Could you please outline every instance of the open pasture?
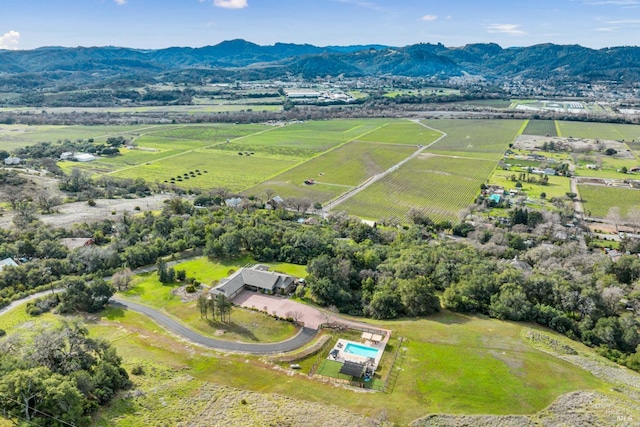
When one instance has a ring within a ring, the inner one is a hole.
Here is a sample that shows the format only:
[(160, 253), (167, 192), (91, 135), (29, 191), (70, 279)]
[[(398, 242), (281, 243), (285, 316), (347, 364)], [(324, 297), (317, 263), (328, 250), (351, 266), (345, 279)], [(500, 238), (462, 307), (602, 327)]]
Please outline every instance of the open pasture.
[(397, 144), (418, 146), (419, 145), (427, 145), (431, 143), (441, 136), (441, 133), (433, 130), (414, 122), (408, 121), (388, 124), (379, 129), (364, 136), (360, 140), (365, 141), (383, 143)]
[[(361, 393), (309, 379), (302, 375), (289, 375), (250, 356), (217, 353), (190, 346), (177, 340), (137, 313), (110, 308), (101, 314), (99, 320), (88, 325), (93, 336), (103, 336), (116, 346), (128, 369), (137, 364), (144, 364), (147, 375), (135, 377), (138, 388), (144, 392), (134, 399), (121, 399), (101, 413), (101, 420), (115, 420), (128, 425), (147, 425), (161, 419), (173, 424), (202, 422), (213, 410), (206, 410), (207, 403), (214, 400), (229, 402), (223, 407), (233, 415), (246, 406), (238, 403), (242, 395), (232, 388), (211, 393), (211, 385), (228, 386), (300, 399), (299, 406), (311, 405), (315, 402), (328, 404), (360, 414), (374, 416), (384, 410), (387, 419), (399, 425), (408, 425), (417, 418), (431, 413), (496, 414), (530, 414), (547, 407), (561, 394), (577, 390), (605, 390), (610, 386), (587, 372), (567, 362), (536, 349), (522, 337), (524, 325), (476, 316), (462, 316), (445, 311), (429, 318), (373, 323), (393, 330), (395, 335), (407, 338), (402, 353), (406, 355), (397, 367), (400, 372), (391, 393)], [(246, 396), (248, 410), (239, 413), (256, 419), (259, 410), (250, 408), (260, 402), (256, 395)], [(581, 346), (553, 333), (547, 333), (556, 339), (585, 351)], [(264, 405), (270, 404), (275, 397), (266, 397)], [(308, 419), (306, 424), (317, 424), (317, 419)], [(333, 417), (338, 410), (327, 407)]]
[(145, 130), (159, 127), (157, 126), (46, 126), (7, 125), (0, 125), (0, 148), (8, 151), (42, 142), (54, 142), (67, 140), (74, 141), (80, 139), (86, 139), (93, 138), (97, 141), (104, 141), (111, 136), (118, 136), (122, 135), (126, 137), (131, 133), (142, 132)]
[(526, 127), (522, 133), (526, 135), (551, 136), (557, 136), (556, 124), (554, 120), (529, 120)]
[(475, 160), (442, 156), (421, 155), (343, 203), (338, 209), (343, 209), (354, 215), (375, 220), (392, 216), (403, 219), (410, 209), (415, 208), (423, 211), (434, 221), (444, 220), (457, 221), (459, 211), (472, 203), (482, 184), (493, 170), (495, 163), (488, 160)]
[(424, 120), (423, 123), (435, 129), (445, 132), (447, 136), (428, 149), (429, 152), (446, 155), (453, 155), (493, 160), (498, 161), (515, 138), (520, 130), (524, 122), (520, 120), (472, 120), (450, 119), (437, 119), (433, 120)]
[(593, 159), (588, 156), (581, 158), (580, 157), (575, 168), (575, 175), (581, 177), (592, 177), (618, 179), (639, 179), (640, 177), (636, 174), (626, 174), (622, 172), (622, 168), (625, 167), (630, 170), (640, 164), (635, 158), (631, 159), (625, 158), (619, 158), (607, 156), (600, 156), (600, 165), (598, 169), (591, 169), (587, 168), (587, 165), (594, 165)]
[(631, 207), (640, 207), (640, 190), (631, 188), (600, 186), (596, 185), (580, 184), (579, 191), (587, 216), (602, 218), (606, 217), (608, 212), (611, 207), (619, 207), (622, 215), (626, 215)]

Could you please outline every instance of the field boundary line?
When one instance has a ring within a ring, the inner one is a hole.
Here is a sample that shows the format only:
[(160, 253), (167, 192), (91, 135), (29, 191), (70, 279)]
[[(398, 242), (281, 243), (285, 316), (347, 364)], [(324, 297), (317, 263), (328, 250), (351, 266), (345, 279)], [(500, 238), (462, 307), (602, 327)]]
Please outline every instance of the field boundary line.
[(556, 128), (556, 132), (558, 137), (562, 137), (562, 134), (560, 129), (560, 125), (558, 120), (554, 120), (555, 128)]
[(526, 119), (523, 124), (518, 131), (516, 135), (516, 137), (523, 134), (530, 122), (530, 119)]
[[(149, 164), (155, 163), (188, 154), (193, 153), (199, 150), (208, 149), (219, 145), (226, 144), (226, 141), (221, 141), (209, 145), (188, 150), (165, 157), (149, 161), (119, 169), (105, 174), (105, 175), (109, 175), (128, 170), (143, 166)], [(275, 127), (267, 129), (247, 135), (245, 135), (229, 140), (230, 142), (234, 142), (238, 140), (268, 132), (270, 132), (276, 129), (278, 129), (281, 127)]]
[(427, 145), (418, 148), (418, 150), (408, 157), (392, 166), (385, 171), (375, 175), (369, 178), (362, 183), (351, 190), (342, 194), (336, 198), (327, 202), (323, 207), (323, 210), (329, 211), (370, 186), (371, 185), (398, 169), (411, 160), (419, 156), (424, 151), (448, 136), (449, 135), (444, 132), (426, 125), (419, 120), (413, 120), (410, 121), (436, 132), (441, 133), (441, 136)]

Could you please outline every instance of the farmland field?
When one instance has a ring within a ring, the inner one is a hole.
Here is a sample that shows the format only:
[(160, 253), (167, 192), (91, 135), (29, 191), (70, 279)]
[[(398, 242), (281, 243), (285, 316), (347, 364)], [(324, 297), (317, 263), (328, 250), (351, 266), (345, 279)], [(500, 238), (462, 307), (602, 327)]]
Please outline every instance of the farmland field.
[(365, 141), (384, 143), (401, 144), (416, 146), (417, 145), (427, 145), (431, 143), (441, 136), (441, 133), (428, 128), (414, 122), (407, 121), (402, 123), (395, 123), (389, 124), (375, 131), (370, 133), (359, 139)]
[(354, 215), (375, 220), (392, 216), (402, 219), (411, 208), (421, 209), (433, 220), (457, 220), (459, 211), (472, 203), (481, 185), (490, 174), (495, 166), (494, 161), (448, 157), (423, 154), (346, 201), (338, 207)]
[(556, 124), (554, 120), (530, 120), (527, 125), (522, 134), (528, 135), (551, 136), (557, 136)]
[[(374, 175), (384, 171), (395, 164), (408, 157), (418, 149), (414, 146), (397, 146), (388, 144), (354, 141), (304, 163), (246, 192), (255, 196), (269, 187), (282, 197), (308, 197), (314, 201), (323, 203), (352, 188)], [(313, 179), (316, 183), (310, 186), (303, 183), (309, 179)]]
[(606, 217), (610, 208), (615, 206), (619, 207), (621, 215), (626, 215), (629, 209), (634, 206), (640, 206), (640, 190), (629, 188), (623, 188), (609, 187), (583, 184), (579, 186), (580, 196), (583, 202), (585, 212), (590, 212), (589, 216), (602, 218)]
[(497, 161), (502, 157), (509, 144), (513, 142), (524, 122), (520, 120), (471, 120), (449, 119), (441, 119), (437, 120), (424, 120), (423, 123), (433, 128), (446, 133), (446, 137), (427, 150), (432, 153), (487, 159)]
[[(176, 185), (188, 188), (223, 188), (233, 191), (240, 191), (257, 184), (273, 174), (273, 172), (285, 169), (290, 162), (298, 159), (281, 156), (253, 155), (249, 156), (217, 150), (201, 149), (151, 163), (114, 172), (111, 176), (123, 178), (136, 178), (141, 176), (151, 182), (158, 181), (162, 183), (170, 183), (172, 178), (176, 178)], [(196, 176), (183, 176), (193, 171)]]
[(338, 120), (297, 123), (274, 129), (268, 132), (249, 136), (240, 141), (234, 141), (217, 146), (216, 149), (235, 152), (244, 151), (282, 155), (294, 156), (302, 158), (310, 158), (343, 143), (359, 138), (390, 121), (373, 119), (374, 120)]
[(590, 139), (623, 140), (626, 142), (631, 141), (640, 141), (640, 125), (634, 125), (619, 124), (603, 123), (577, 122), (561, 121), (557, 121), (562, 137), (568, 137)]

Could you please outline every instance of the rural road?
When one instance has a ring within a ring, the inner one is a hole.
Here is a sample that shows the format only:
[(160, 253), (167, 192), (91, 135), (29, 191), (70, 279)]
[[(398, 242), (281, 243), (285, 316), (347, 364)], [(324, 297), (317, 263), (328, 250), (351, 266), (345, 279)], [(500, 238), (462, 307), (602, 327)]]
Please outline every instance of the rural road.
[(123, 299), (117, 296), (113, 296), (110, 302), (145, 315), (153, 320), (159, 325), (171, 332), (194, 343), (213, 349), (218, 350), (258, 354), (267, 354), (287, 352), (294, 350), (309, 342), (317, 334), (317, 330), (303, 327), (299, 333), (294, 337), (285, 341), (274, 343), (257, 344), (218, 340), (204, 336), (186, 327), (170, 317), (162, 313), (155, 309)]
[(375, 175), (356, 187), (344, 193), (335, 199), (327, 203), (323, 209), (329, 211), (365, 189), (374, 183), (398, 169), (406, 163), (420, 155), (424, 151), (448, 136), (447, 134), (439, 130), (430, 127), (422, 123), (418, 120), (411, 120), (424, 127), (442, 134), (438, 139), (427, 145), (420, 148), (410, 156), (389, 168), (385, 171)]

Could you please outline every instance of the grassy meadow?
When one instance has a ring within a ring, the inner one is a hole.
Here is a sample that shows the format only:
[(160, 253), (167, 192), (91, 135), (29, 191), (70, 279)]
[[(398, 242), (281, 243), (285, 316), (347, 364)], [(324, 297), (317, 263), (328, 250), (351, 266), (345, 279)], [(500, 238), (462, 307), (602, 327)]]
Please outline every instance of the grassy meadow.
[[(125, 367), (143, 366), (145, 375), (131, 376), (137, 390), (143, 392), (134, 397), (120, 397), (98, 415), (96, 422), (100, 426), (123, 425), (141, 426), (161, 420), (165, 423), (194, 422), (199, 413), (191, 403), (212, 399), (204, 391), (210, 386), (232, 387), (262, 393), (273, 393), (305, 401), (327, 404), (366, 416), (376, 416), (384, 408), (390, 421), (403, 425), (429, 413), (475, 414), (529, 414), (543, 409), (561, 394), (577, 390), (592, 389), (606, 391), (610, 386), (571, 364), (535, 349), (522, 336), (526, 325), (489, 319), (483, 316), (464, 316), (445, 311), (425, 319), (405, 319), (371, 324), (393, 330), (391, 345), (397, 345), (396, 337), (403, 337), (401, 357), (393, 368), (399, 372), (388, 393), (359, 393), (319, 382), (302, 375), (287, 375), (257, 357), (210, 351), (177, 339), (142, 315), (119, 308), (110, 307), (100, 313), (84, 318), (92, 336), (100, 337), (112, 343), (123, 358)], [(9, 334), (33, 328), (33, 320), (20, 317), (23, 306), (2, 317), (2, 321), (9, 316), (22, 319), (7, 328)], [(552, 332), (546, 332), (556, 339), (586, 352), (584, 347)], [(34, 319), (38, 322), (53, 321), (53, 314)], [(234, 393), (233, 389), (225, 388), (218, 393)]]
[(584, 207), (585, 212), (590, 212), (589, 216), (602, 218), (606, 217), (610, 208), (616, 206), (620, 208), (620, 212), (624, 217), (631, 207), (636, 207), (640, 206), (640, 190), (631, 188), (621, 188), (583, 184), (579, 186), (579, 191)]

